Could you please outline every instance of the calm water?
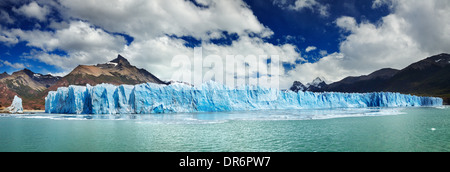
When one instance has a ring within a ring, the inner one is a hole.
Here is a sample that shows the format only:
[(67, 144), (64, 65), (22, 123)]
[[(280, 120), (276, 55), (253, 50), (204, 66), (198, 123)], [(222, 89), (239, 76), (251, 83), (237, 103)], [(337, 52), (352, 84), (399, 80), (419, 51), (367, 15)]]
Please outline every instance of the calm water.
[(158, 115), (87, 116), (83, 115), (71, 115), (37, 114), (14, 115), (0, 114), (0, 151), (149, 151), (233, 151), (292, 152), (368, 151), (450, 151), (450, 106), (439, 108), (402, 108), (398, 109), (386, 108), (318, 110), (281, 110), (225, 113), (170, 114)]

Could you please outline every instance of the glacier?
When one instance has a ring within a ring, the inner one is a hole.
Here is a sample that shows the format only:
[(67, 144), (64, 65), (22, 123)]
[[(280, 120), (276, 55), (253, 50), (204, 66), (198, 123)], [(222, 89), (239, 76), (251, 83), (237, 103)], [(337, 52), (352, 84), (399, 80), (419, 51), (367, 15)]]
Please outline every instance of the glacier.
[(12, 103), (10, 107), (6, 108), (6, 112), (7, 111), (10, 113), (23, 113), (22, 99), (16, 95), (14, 98)]
[(205, 83), (199, 87), (195, 87), (184, 84), (176, 83), (169, 85), (161, 85), (150, 83), (146, 83), (133, 86), (131, 85), (123, 85), (117, 86), (109, 84), (61, 87), (54, 91), (49, 92), (45, 100), (45, 109), (46, 113), (70, 114), (140, 114), (173, 113), (210, 112), (237, 111), (278, 109), (312, 109), (337, 108), (393, 107), (441, 106), (442, 106), (444, 101), (440, 98), (430, 97), (422, 97), (397, 93), (384, 92), (364, 93), (349, 93), (327, 92), (323, 93), (282, 91), (278, 89), (255, 86), (243, 86), (239, 88), (230, 88), (224, 85), (211, 81)]

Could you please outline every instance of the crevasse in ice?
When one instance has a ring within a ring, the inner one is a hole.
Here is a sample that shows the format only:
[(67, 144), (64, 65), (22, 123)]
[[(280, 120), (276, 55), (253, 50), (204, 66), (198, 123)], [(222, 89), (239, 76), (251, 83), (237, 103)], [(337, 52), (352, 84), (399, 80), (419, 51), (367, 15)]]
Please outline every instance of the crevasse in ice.
[(322, 93), (281, 91), (277, 89), (269, 88), (265, 88), (258, 86), (245, 86), (235, 89), (230, 88), (221, 84), (210, 81), (204, 84), (200, 87), (194, 87), (183, 84), (161, 85), (149, 83), (132, 86), (128, 85), (115, 86), (108, 84), (102, 84), (95, 86), (77, 86), (61, 87), (56, 91), (49, 92), (45, 100), (46, 113), (79, 114), (141, 114), (164, 113), (200, 112), (240, 111), (251, 110), (284, 109), (306, 109), (321, 108), (372, 107), (399, 107), (422, 106), (442, 106), (443, 102), (442, 98), (426, 97), (421, 97), (396, 93), (383, 92), (369, 93), (338, 93), (332, 92)]

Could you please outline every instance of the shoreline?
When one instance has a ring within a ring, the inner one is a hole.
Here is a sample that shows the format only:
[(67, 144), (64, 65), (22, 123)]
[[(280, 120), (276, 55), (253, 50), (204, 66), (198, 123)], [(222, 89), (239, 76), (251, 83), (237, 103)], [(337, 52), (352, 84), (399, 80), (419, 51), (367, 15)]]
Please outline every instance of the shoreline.
[(23, 113), (45, 113), (45, 110), (23, 110)]
[(10, 113), (10, 112), (3, 109), (1, 111), (0, 109), (0, 113), (7, 114), (19, 114), (32, 113), (30, 114), (39, 113), (45, 113), (45, 110), (23, 110), (23, 112), (21, 113)]

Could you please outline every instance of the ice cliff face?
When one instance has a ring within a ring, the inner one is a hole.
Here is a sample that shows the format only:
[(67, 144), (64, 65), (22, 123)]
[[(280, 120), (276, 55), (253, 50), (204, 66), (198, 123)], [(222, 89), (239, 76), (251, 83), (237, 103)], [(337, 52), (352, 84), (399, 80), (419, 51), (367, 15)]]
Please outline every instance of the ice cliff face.
[(327, 108), (362, 107), (398, 107), (421, 106), (442, 106), (443, 100), (439, 98), (427, 97), (420, 97), (395, 93), (370, 93), (360, 94), (340, 93), (284, 92), (277, 89), (270, 89), (257, 86), (246, 86), (239, 89), (232, 89), (220, 84), (213, 82), (204, 83), (201, 88), (192, 87), (184, 84), (160, 85), (150, 83), (133, 86), (126, 85), (116, 86), (108, 84), (102, 84), (95, 86), (77, 86), (61, 87), (57, 91), (49, 92), (45, 100), (46, 112), (51, 113), (74, 114), (141, 114), (164, 113), (197, 112), (240, 111), (247, 110), (286, 109)]
[(6, 109), (8, 111), (11, 113), (23, 113), (22, 99), (17, 96), (15, 96), (11, 105), (11, 106)]

